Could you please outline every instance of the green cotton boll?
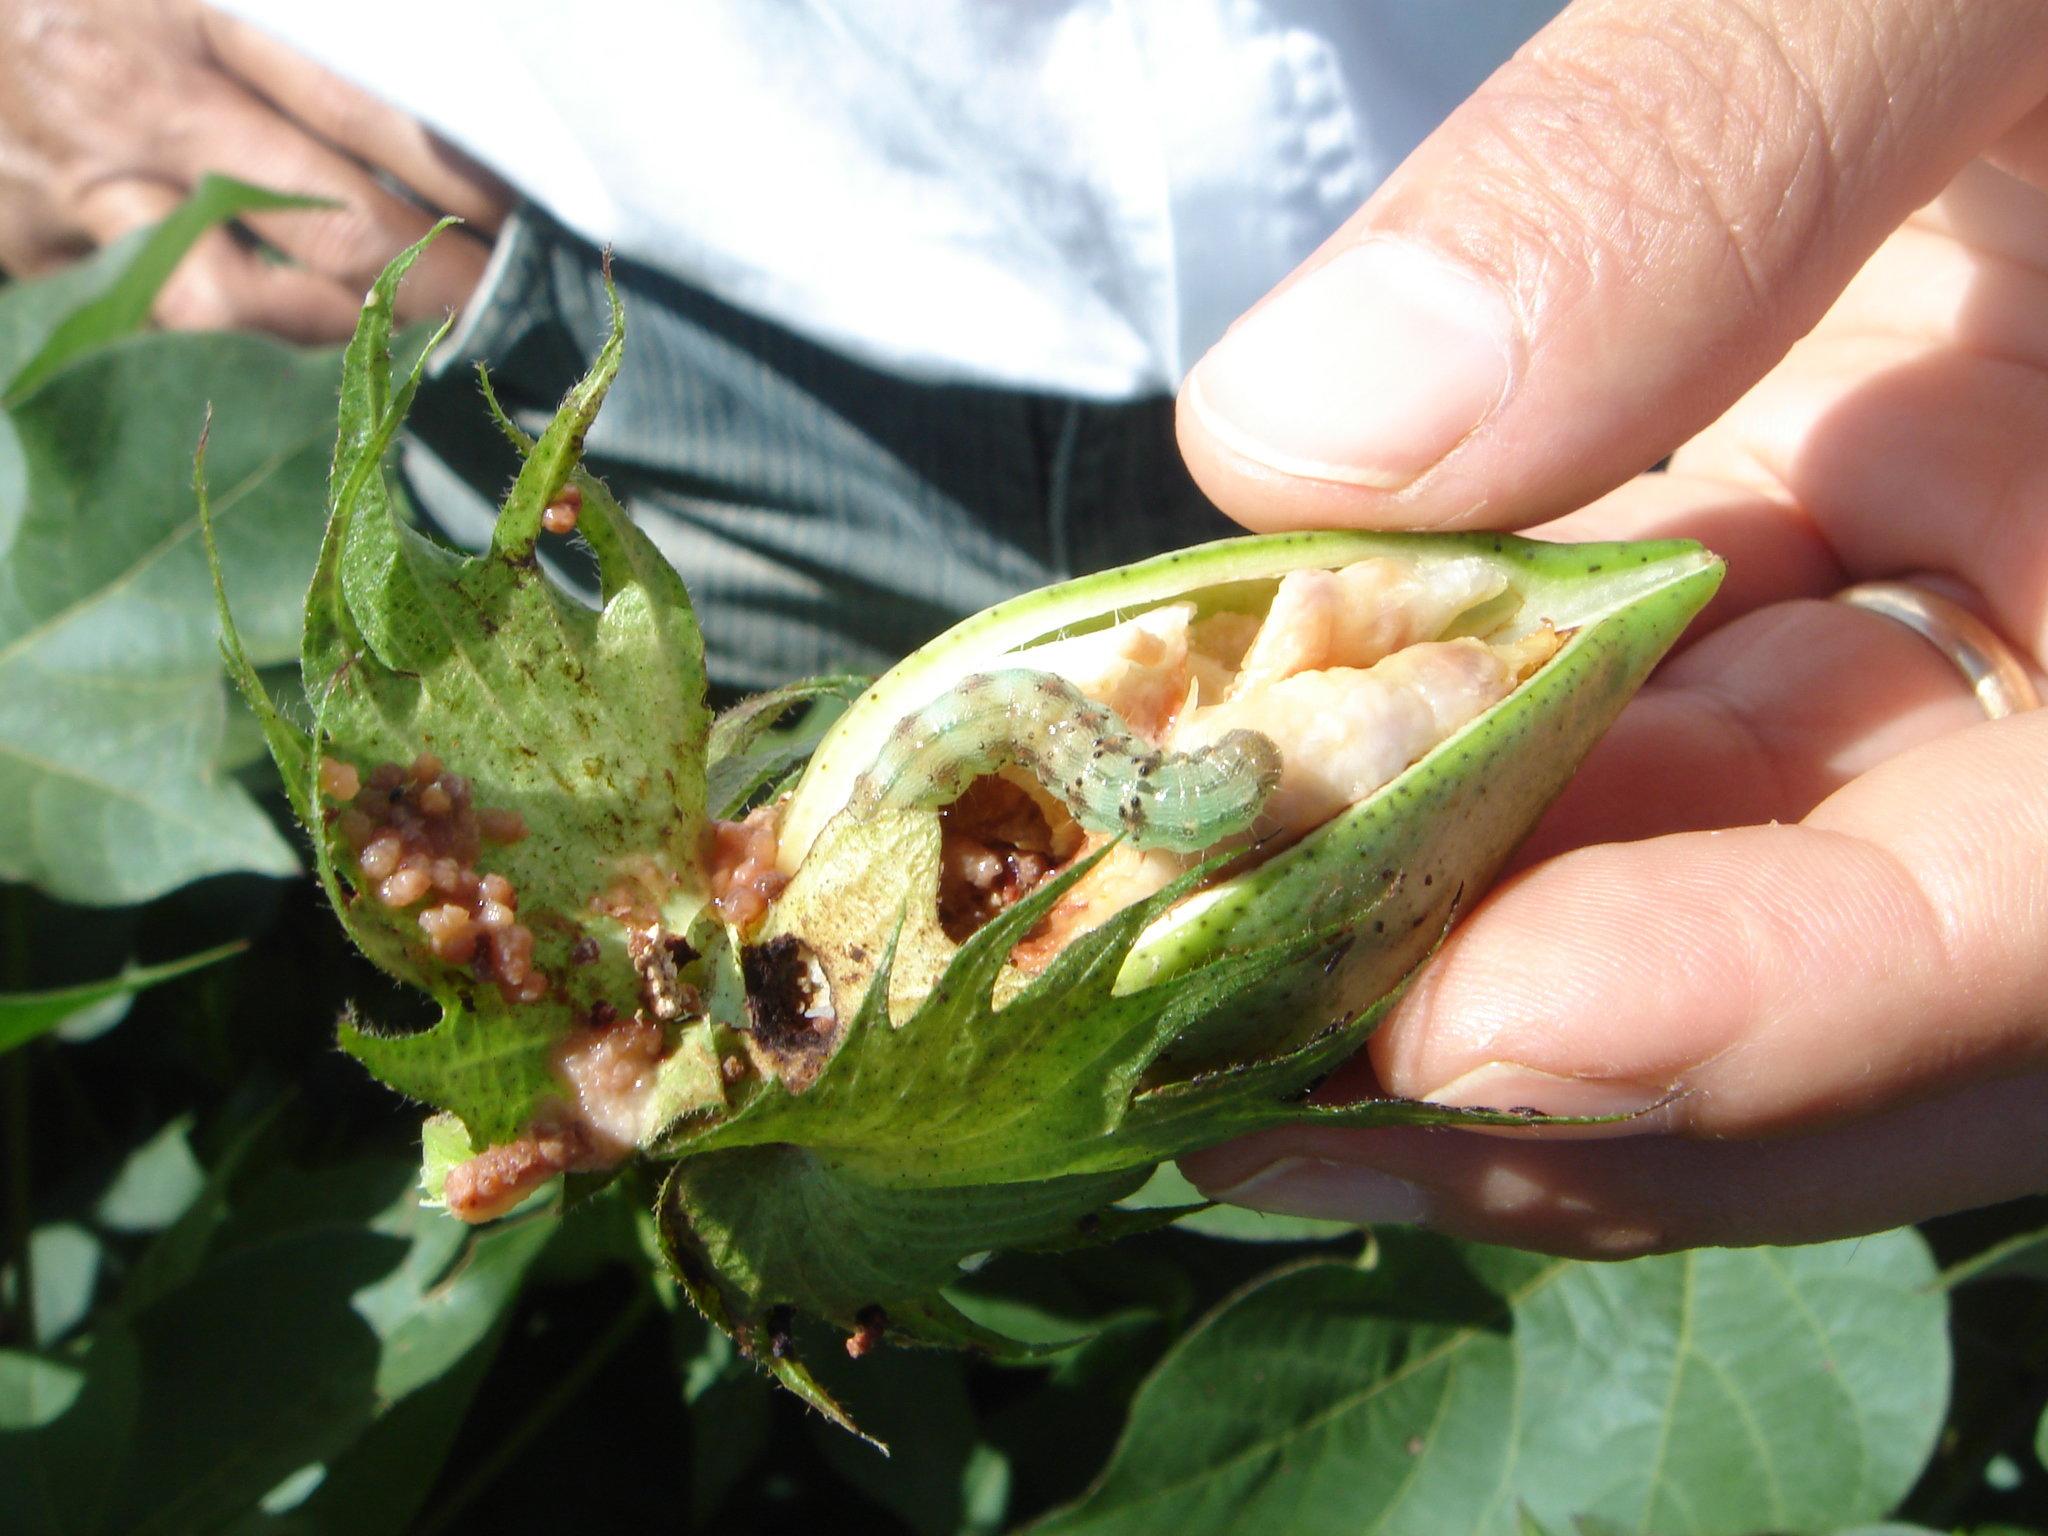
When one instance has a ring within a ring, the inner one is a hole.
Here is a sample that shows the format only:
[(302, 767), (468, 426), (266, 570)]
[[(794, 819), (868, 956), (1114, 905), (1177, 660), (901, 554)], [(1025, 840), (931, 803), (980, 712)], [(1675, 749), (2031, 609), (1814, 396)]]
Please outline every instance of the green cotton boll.
[[(1690, 541), (1559, 546), (1498, 534), (1448, 535), (1321, 532), (1233, 540), (1183, 551), (1027, 594), (965, 621), (881, 678), (822, 742), (783, 820), (785, 868), (826, 831), (856, 789), (864, 764), (886, 753), (895, 722), (929, 708), (962, 679), (1013, 663), (1006, 658), (1168, 605), (1191, 602), (1199, 613), (1256, 611), (1286, 574), (1390, 556), (1423, 567), (1480, 561), (1499, 573), (1501, 592), (1459, 618), (1454, 633), (1510, 642), (1546, 623), (1568, 639), (1531, 679), (1375, 794), (1251, 871), (1218, 881), (1145, 930), (1124, 963), (1117, 991), (1126, 992), (1184, 974), (1205, 963), (1319, 933), (1344, 950), (1311, 990), (1293, 978), (1176, 1039), (1162, 1058), (1185, 1074), (1272, 1052), (1384, 997), (1430, 952), (1458, 911), (1469, 908), (1601, 734), (1720, 583), (1722, 562)], [(836, 948), (876, 949), (874, 920), (861, 914)], [(835, 913), (889, 903), (841, 901), (837, 885), (871, 886), (863, 876), (833, 884)], [(930, 938), (908, 923), (906, 937)]]
[[(839, 677), (792, 685), (710, 718), (699, 634), (682, 583), (579, 458), (622, 352), (624, 318), (538, 441), (499, 418), (526, 458), (487, 552), (459, 555), (409, 525), (383, 467), (419, 375), (391, 369), (391, 300), (412, 252), (379, 279), (346, 357), (325, 547), (306, 607), (303, 659), (311, 729), (272, 707), (224, 615), (225, 651), (281, 768), (337, 913), (366, 955), (441, 1005), (432, 1028), (398, 1036), (351, 1018), (342, 1044), (384, 1081), (430, 1106), (426, 1182), (455, 1216), (492, 1220), (567, 1174), (570, 1196), (625, 1171), (653, 1192), (664, 1260), (693, 1303), (784, 1385), (852, 1428), (799, 1358), (799, 1322), (834, 1326), (856, 1356), (891, 1340), (1029, 1357), (1062, 1345), (1008, 1339), (953, 1306), (948, 1287), (991, 1252), (1080, 1246), (1167, 1224), (1192, 1208), (1122, 1205), (1164, 1160), (1272, 1125), (1523, 1124), (1514, 1113), (1383, 1101), (1324, 1107), (1308, 1091), (1360, 1044), (1720, 582), (1721, 561), (1690, 542), (1550, 546), (1504, 535), (1292, 534), (1211, 543), (1017, 597), (964, 621), (873, 683)], [(587, 538), (602, 568), (602, 609), (585, 609), (552, 585), (532, 555), (543, 527)], [(478, 836), (485, 807), (519, 835)]]

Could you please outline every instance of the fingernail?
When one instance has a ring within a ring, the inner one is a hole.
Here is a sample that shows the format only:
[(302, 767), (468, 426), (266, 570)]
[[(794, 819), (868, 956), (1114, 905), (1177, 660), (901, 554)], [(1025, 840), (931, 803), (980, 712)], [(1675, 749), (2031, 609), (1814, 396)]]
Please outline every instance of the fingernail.
[(1186, 384), (1186, 405), (1213, 435), (1234, 451), (1285, 473), (1387, 489), (1403, 487), (1443, 458), (1491, 415), (1508, 392), (1516, 326), (1506, 300), (1493, 286), (1408, 241), (1374, 238), (1348, 249), (1293, 284), (1235, 325), (1197, 365)]
[(1516, 1063), (1495, 1061), (1474, 1068), (1424, 1096), (1429, 1102), (1458, 1107), (1486, 1107), (1504, 1110), (1531, 1110), (1547, 1115), (1570, 1117), (1634, 1116), (1611, 1129), (1626, 1134), (1663, 1129), (1663, 1117), (1654, 1113), (1671, 1102), (1674, 1092), (1669, 1086), (1622, 1079), (1590, 1079), (1558, 1075)]
[(1220, 1201), (1273, 1213), (1336, 1220), (1362, 1226), (1381, 1224), (1414, 1224), (1426, 1221), (1432, 1204), (1423, 1189), (1373, 1168), (1315, 1158), (1289, 1157), (1280, 1159), (1214, 1197)]

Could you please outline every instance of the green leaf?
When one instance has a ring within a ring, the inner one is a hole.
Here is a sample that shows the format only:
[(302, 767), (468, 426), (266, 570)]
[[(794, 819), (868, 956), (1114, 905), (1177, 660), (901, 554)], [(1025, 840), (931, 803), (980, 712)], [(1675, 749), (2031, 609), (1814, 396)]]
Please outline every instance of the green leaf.
[(344, 1453), (310, 1467), (318, 1482), (281, 1509), (279, 1490), (273, 1489), (258, 1508), (231, 1527), (236, 1536), (295, 1536), (299, 1533), (408, 1531), (435, 1487), (496, 1352), (494, 1347), (479, 1347), (443, 1376), (382, 1412)]
[[(148, 230), (131, 232), (95, 253), (38, 277), (12, 280), (0, 285), (0, 397), (13, 394), (12, 381), (33, 362), (67, 318), (100, 298), (121, 278), (149, 238)], [(0, 411), (5, 411), (6, 398), (0, 398)]]
[(473, 1351), (456, 1369), (381, 1413), (347, 1449), (327, 1461), (308, 1465), (316, 1484), (286, 1501), (282, 1495), (290, 1481), (267, 1493), (259, 1506), (229, 1528), (238, 1536), (313, 1536), (329, 1532), (407, 1531), (435, 1486), (496, 1352), (486, 1347)]
[(334, 207), (329, 200), (277, 193), (217, 175), (203, 177), (190, 197), (153, 229), (121, 241), (52, 277), (0, 288), (0, 386), (0, 406), (8, 406), (31, 393), (50, 376), (76, 358), (142, 329), (160, 290), (189, 249), (207, 230), (247, 212)]
[(1826, 1531), (1884, 1515), (1911, 1486), (1941, 1427), (1950, 1373), (1945, 1311), (1925, 1244), (1909, 1232), (1808, 1248), (1700, 1252), (1614, 1264), (1586, 1264), (1389, 1234), (1375, 1271), (1318, 1262), (1270, 1277), (1227, 1305), (1181, 1341), (1139, 1393), (1123, 1443), (1087, 1497), (1032, 1529), (1043, 1536), (1172, 1530), (1182, 1536), (1251, 1529), (1321, 1532), (1516, 1533), (1524, 1508), (1541, 1523), (1568, 1528), (1581, 1517), (1627, 1530), (1726, 1533)]
[(53, 1223), (36, 1228), (30, 1238), (31, 1269), (35, 1293), (34, 1314), (38, 1345), (47, 1347), (61, 1340), (89, 1314), (101, 1267), (101, 1245), (89, 1230), (74, 1223)]
[(776, 1308), (790, 1306), (854, 1332), (868, 1309), (879, 1306), (887, 1315), (887, 1336), (1001, 1354), (1036, 1354), (1046, 1346), (1021, 1347), (973, 1323), (937, 1293), (959, 1275), (962, 1260), (987, 1249), (1030, 1245), (1073, 1232), (1076, 1223), (1142, 1183), (1143, 1171), (968, 1189), (897, 1189), (873, 1184), (801, 1147), (771, 1145), (693, 1156), (675, 1166), (661, 1197), (664, 1232), (679, 1267), (717, 1289), (726, 1315), (711, 1317), (753, 1343), (763, 1340), (766, 1317)]
[[(256, 753), (267, 751), (277, 766), (287, 798), (303, 825), (314, 817), (315, 771), (310, 733), (288, 720), (252, 657), (232, 611), (206, 472), (206, 459), (212, 424), (210, 407), (194, 454), (192, 484), (203, 546), (211, 578), (220, 635), (220, 659), (229, 679), (248, 706)], [(222, 768), (228, 766), (240, 744), (230, 739), (219, 757)], [(229, 722), (228, 737), (250, 733), (237, 716)]]
[[(625, 880), (647, 889), (671, 931), (684, 932), (703, 903), (704, 748), (709, 726), (701, 643), (681, 580), (602, 486), (579, 468), (580, 447), (621, 361), (625, 330), (614, 296), (611, 336), (538, 441), (521, 441), (526, 460), (485, 555), (466, 557), (434, 543), (405, 522), (382, 462), (418, 385), (424, 351), (395, 382), (390, 354), (394, 292), (425, 241), (390, 264), (373, 288), (345, 357), (325, 535), (306, 606), (300, 657), (320, 750), (368, 771), (430, 751), (475, 784), (477, 804), (520, 813), (529, 835), (485, 852), (481, 866), (510, 878), (535, 938), (534, 968), (552, 983), (545, 999), (511, 1004), (495, 986), (432, 956), (414, 915), (354, 894), (349, 850), (316, 807), (311, 750), (266, 720), (266, 731), (313, 838), (321, 877), (352, 938), (383, 969), (432, 993), (444, 1014), (428, 1031), (387, 1036), (348, 1021), (342, 1046), (392, 1086), (460, 1117), (477, 1147), (514, 1137), (560, 1089), (551, 1060), (557, 1042), (601, 1006), (629, 1016), (641, 1003), (621, 924), (602, 913), (602, 897)], [(604, 606), (593, 612), (553, 585), (533, 556), (543, 510), (570, 486), (582, 494), (580, 530), (598, 556)], [(263, 711), (251, 667), (235, 666), (245, 694)], [(571, 951), (587, 938), (599, 954), (571, 963)]]
[(50, 277), (0, 287), (0, 727), (0, 879), (27, 880), (64, 899), (103, 904), (140, 902), (200, 876), (238, 869), (285, 875), (297, 867), (288, 848), (223, 768), (225, 720), (192, 518), (176, 466), (188, 451), (209, 398), (239, 416), (216, 456), (227, 473), (228, 580), (250, 622), (252, 650), (268, 661), (286, 655), (316, 538), (304, 514), (317, 493), (320, 449), (332, 425), (331, 354), (302, 352), (256, 337), (221, 335), (136, 336), (161, 285), (199, 234), (245, 211), (320, 205), (213, 177), (163, 223)]
[(959, 1527), (962, 1536), (993, 1536), (1004, 1527), (1011, 1500), (1014, 1471), (1008, 1458), (993, 1446), (983, 1443), (972, 1448), (961, 1471), (961, 1519)]
[(412, 1245), (405, 1264), (378, 1286), (357, 1293), (351, 1305), (373, 1325), (383, 1345), (375, 1382), (379, 1398), (389, 1404), (431, 1385), (460, 1364), (492, 1335), (518, 1292), (525, 1275), (559, 1228), (554, 1212), (542, 1211), (478, 1232), (407, 1197), (372, 1229), (409, 1239)]
[(332, 352), (302, 352), (262, 338), (235, 335), (142, 335), (76, 359), (0, 420), (0, 777), (0, 878), (31, 882), (64, 899), (101, 904), (141, 902), (201, 876), (236, 870), (288, 875), (298, 862), (247, 792), (220, 768), (226, 715), (200, 532), (185, 469), (210, 399), (220, 414), (210, 451), (226, 583), (241, 616), (249, 654), (262, 665), (293, 651), (300, 599), (319, 539), (308, 510), (318, 504), (321, 464), (333, 421)]
[(1264, 1243), (1315, 1242), (1357, 1237), (1359, 1229), (1346, 1223), (1256, 1211), (1241, 1207), (1212, 1204), (1171, 1164), (1159, 1167), (1145, 1186), (1121, 1203), (1127, 1208), (1190, 1207), (1175, 1223), (1177, 1229), (1230, 1241)]
[[(557, 1228), (549, 1212), (478, 1233), (418, 1204), (410, 1164), (382, 1159), (307, 1172), (283, 1170), (252, 1188), (215, 1232), (203, 1265), (181, 1284), (160, 1291), (132, 1324), (142, 1345), (142, 1426), (122, 1502), (136, 1530), (184, 1531), (243, 1517), (309, 1465), (325, 1466), (327, 1473), (297, 1499), (272, 1499), (273, 1509), (333, 1520), (336, 1529), (398, 1529), (424, 1496), (437, 1468), (402, 1439), (407, 1427), (445, 1448), (529, 1268)], [(410, 1402), (431, 1395), (435, 1402), (384, 1429)]]
[(198, 1272), (218, 1232), (230, 1215), (228, 1192), (277, 1119), (285, 1101), (279, 1099), (237, 1127), (210, 1169), (202, 1169), (190, 1150), (190, 1119), (174, 1120), (127, 1160), (94, 1209), (100, 1222), (117, 1230), (157, 1233), (130, 1269), (115, 1306), (120, 1317), (134, 1316)]
[(744, 1358), (727, 1335), (684, 1309), (674, 1316), (674, 1333), (684, 1399), (690, 1410), (690, 1503), (692, 1528), (711, 1529), (720, 1508), (735, 1489), (752, 1476), (768, 1445), (775, 1393), (767, 1378)]
[(525, 1128), (538, 1105), (561, 1090), (551, 1068), (551, 1050), (565, 1027), (552, 1010), (544, 1014), (535, 1008), (492, 1010), (486, 1017), (449, 1003), (432, 1029), (415, 1034), (387, 1035), (363, 1028), (352, 1014), (342, 1021), (341, 1047), (381, 1081), (409, 1097), (454, 1113), (467, 1128), (473, 1148), (511, 1140)]
[(1008, 1464), (1016, 1494), (1014, 1513), (1040, 1510), (1078, 1496), (1089, 1480), (1089, 1474), (1107, 1459), (1121, 1432), (1132, 1395), (1173, 1339), (1174, 1326), (1154, 1314), (1128, 1313), (1114, 1319), (1086, 1344), (1057, 1360), (1036, 1391), (984, 1409), (983, 1432)]
[(166, 1124), (129, 1155), (94, 1205), (94, 1218), (105, 1227), (128, 1233), (159, 1232), (171, 1226), (190, 1209), (206, 1188), (208, 1176), (193, 1154), (190, 1145), (191, 1117), (183, 1116)]
[[(1052, 1381), (1074, 1386), (1098, 1382), (1096, 1365), (1106, 1347), (1127, 1364), (1135, 1355), (1107, 1342), (1117, 1335), (1130, 1339), (1134, 1328), (1153, 1359), (1167, 1337), (1183, 1328), (1198, 1308), (1193, 1270), (1182, 1261), (1192, 1255), (1197, 1266), (1206, 1267), (1210, 1254), (1190, 1252), (1199, 1246), (1166, 1242), (1127, 1244), (1121, 1242), (1072, 1250), (1009, 1251), (978, 1260), (944, 1291), (947, 1298), (975, 1321), (1002, 1334), (1059, 1353), (1049, 1355)], [(1150, 1362), (1137, 1369), (1115, 1368), (1125, 1398)], [(1255, 1265), (1239, 1266), (1239, 1278), (1254, 1271)], [(1119, 1213), (1114, 1206), (1101, 1214), (1105, 1219)]]
[(247, 948), (246, 943), (237, 941), (178, 960), (148, 967), (129, 967), (116, 976), (103, 981), (32, 993), (0, 993), (0, 1054), (58, 1028), (79, 1013), (111, 998), (128, 996), (218, 962)]
[(966, 1474), (980, 1443), (963, 1360), (929, 1351), (885, 1350), (860, 1362), (827, 1358), (818, 1365), (819, 1374), (841, 1397), (858, 1397), (865, 1427), (899, 1450), (888, 1459), (822, 1420), (812, 1421), (813, 1439), (826, 1463), (918, 1536), (955, 1536), (966, 1521)]
[(0, 1481), (10, 1536), (82, 1536), (105, 1529), (115, 1485), (107, 1470), (120, 1464), (135, 1426), (139, 1389), (135, 1347), (124, 1332), (110, 1328), (90, 1341), (88, 1348), (47, 1355), (0, 1349)]
[(2036, 1460), (2044, 1469), (2048, 1469), (2048, 1410), (2045, 1409), (2037, 1427), (2034, 1445)]
[(136, 1442), (122, 1502), (126, 1530), (168, 1532), (207, 1528), (247, 1508), (300, 1467), (335, 1456), (358, 1436), (375, 1414), (376, 1335), (349, 1306), (350, 1295), (386, 1274), (405, 1251), (399, 1242), (357, 1230), (314, 1230), (230, 1254), (166, 1296), (134, 1323), (144, 1372)]

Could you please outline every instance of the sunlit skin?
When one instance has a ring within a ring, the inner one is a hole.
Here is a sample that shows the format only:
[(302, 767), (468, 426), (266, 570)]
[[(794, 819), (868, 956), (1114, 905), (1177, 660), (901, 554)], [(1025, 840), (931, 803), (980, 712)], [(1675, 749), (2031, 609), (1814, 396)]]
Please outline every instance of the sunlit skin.
[(246, 223), (289, 261), (270, 261), (223, 230), (204, 235), (157, 299), (156, 318), (173, 328), (262, 330), (303, 341), (339, 341), (351, 334), (364, 290), (387, 261), (426, 232), (439, 212), (467, 221), (423, 255), (398, 303), (401, 319), (436, 318), (465, 302), (483, 273), (489, 239), (511, 206), (507, 189), (420, 125), (249, 25), (191, 0), (0, 0), (0, 269), (20, 277), (44, 271), (161, 220), (210, 172), (330, 199), (332, 209), (252, 214)]
[[(1519, 873), (1470, 917), (1359, 1061), (1326, 1088), (1585, 1113), (1645, 1112), (1603, 1132), (1281, 1132), (1189, 1160), (1204, 1188), (1271, 1208), (1365, 1220), (1419, 1220), (1472, 1237), (1594, 1255), (1859, 1233), (2048, 1187), (2048, 716), (1986, 722), (1954, 665), (1894, 621), (1824, 600), (1855, 579), (1938, 571), (2040, 671), (2048, 620), (2048, 10), (1907, 0), (1863, 6), (1581, 0), (1451, 118), (1341, 232), (1199, 364), (1181, 396), (1180, 441), (1205, 490), (1250, 526), (1520, 527), (1571, 539), (1692, 535), (1729, 558), (1730, 579), (1683, 649), (1628, 710), (1524, 851)], [(1378, 273), (1413, 302), (1389, 321), (1350, 277)], [(1670, 474), (1627, 478), (1669, 453)]]

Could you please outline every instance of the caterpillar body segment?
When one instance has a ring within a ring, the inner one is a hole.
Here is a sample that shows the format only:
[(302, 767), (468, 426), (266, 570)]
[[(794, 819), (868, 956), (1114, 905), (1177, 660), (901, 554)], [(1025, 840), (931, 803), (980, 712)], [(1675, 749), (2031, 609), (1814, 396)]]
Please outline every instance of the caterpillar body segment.
[(1135, 847), (1196, 853), (1249, 830), (1280, 779), (1281, 755), (1268, 736), (1246, 729), (1232, 730), (1190, 752), (1162, 752), (1137, 735), (1113, 709), (1088, 699), (1074, 684), (1050, 673), (1016, 668), (973, 674), (900, 722), (853, 795), (856, 810), (937, 806), (961, 795), (975, 778), (1011, 765), (1028, 771), (1090, 831), (1125, 835)]

